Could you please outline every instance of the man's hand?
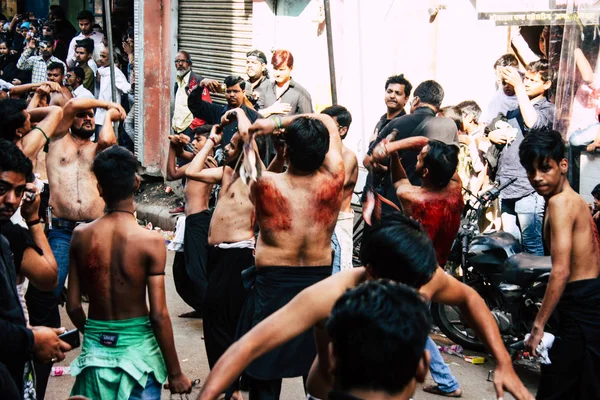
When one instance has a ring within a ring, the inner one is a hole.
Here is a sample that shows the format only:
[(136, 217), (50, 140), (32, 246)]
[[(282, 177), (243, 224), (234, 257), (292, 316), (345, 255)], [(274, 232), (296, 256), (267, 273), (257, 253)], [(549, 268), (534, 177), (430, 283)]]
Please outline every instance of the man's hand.
[(275, 129), (275, 124), (273, 120), (269, 119), (258, 119), (249, 127), (249, 132), (254, 135), (267, 135), (273, 133)]
[(52, 90), (49, 84), (43, 84), (37, 88), (35, 92), (35, 93), (41, 97), (45, 96), (49, 96)]
[(64, 352), (71, 350), (71, 346), (58, 338), (58, 335), (64, 333), (64, 328), (33, 327), (32, 331), (34, 335), (34, 343), (32, 351), (37, 359), (43, 363), (47, 363), (61, 361), (65, 358)]
[(503, 80), (511, 85), (516, 89), (521, 86), (523, 86), (523, 81), (520, 74), (516, 68), (512, 67), (500, 67), (500, 75)]
[(190, 142), (190, 138), (187, 135), (183, 134), (176, 134), (174, 135), (170, 135), (168, 138), (170, 142), (170, 146), (171, 146), (176, 149), (181, 149), (186, 146)]
[(57, 92), (62, 93), (62, 89), (60, 85), (59, 84), (55, 82), (47, 81), (48, 82), (44, 82), (43, 87), (45, 85), (49, 87), (50, 92)]
[(503, 128), (494, 130), (489, 133), (488, 136), (489, 141), (496, 144), (506, 144), (512, 142), (516, 138), (516, 134), (514, 130), (515, 128), (509, 127), (511, 128)]
[(291, 110), (291, 105), (288, 103), (282, 103), (281, 100), (278, 100), (268, 108), (271, 114), (286, 114), (290, 112)]
[(221, 118), (221, 122), (220, 123), (221, 127), (224, 127), (237, 120), (237, 113), (239, 112), (243, 112), (240, 108), (237, 108), (226, 111)]
[(537, 348), (543, 337), (544, 333), (543, 329), (539, 329), (534, 326), (530, 332), (530, 336), (525, 342), (525, 351), (527, 351), (534, 356), (538, 356), (537, 352)]
[(36, 185), (31, 182), (26, 184), (25, 192), (21, 206), (21, 213), (24, 219), (28, 222), (35, 221), (38, 217), (40, 202), (40, 198)]
[(37, 48), (37, 43), (35, 39), (34, 38), (30, 38), (27, 42), (27, 47), (32, 50)]
[(128, 55), (134, 54), (133, 53), (133, 45), (126, 41), (123, 41), (122, 44), (123, 51)]
[(111, 114), (111, 119), (113, 122), (116, 121), (124, 121), (127, 115), (124, 109), (121, 105), (117, 103), (110, 102), (108, 103), (107, 112), (110, 116)]
[(207, 87), (210, 92), (219, 92), (220, 90), (221, 85), (217, 80), (205, 78), (200, 82), (200, 86), (205, 87)]
[(273, 137), (273, 142), (274, 148), (278, 157), (280, 157), (285, 158), (286, 144), (283, 138), (279, 136)]
[(16, 78), (12, 80), (11, 84), (16, 85), (20, 85), (23, 83), (18, 79)]
[(587, 152), (591, 152), (589, 153), (595, 152), (599, 147), (600, 149), (600, 141), (594, 141), (586, 147)]
[(172, 394), (187, 393), (191, 393), (192, 387), (192, 383), (190, 379), (186, 377), (183, 373), (181, 373), (173, 377), (169, 376), (167, 385), (165, 383), (165, 388), (169, 390)]
[(504, 399), (504, 391), (511, 393), (517, 400), (533, 400), (534, 396), (528, 391), (516, 374), (512, 366), (509, 362), (508, 364), (498, 364), (494, 372), (493, 382), (496, 391), (497, 399)]
[(215, 146), (220, 143), (222, 139), (222, 135), (223, 131), (221, 126), (216, 124), (212, 127), (209, 137), (209, 141), (210, 140), (214, 141)]

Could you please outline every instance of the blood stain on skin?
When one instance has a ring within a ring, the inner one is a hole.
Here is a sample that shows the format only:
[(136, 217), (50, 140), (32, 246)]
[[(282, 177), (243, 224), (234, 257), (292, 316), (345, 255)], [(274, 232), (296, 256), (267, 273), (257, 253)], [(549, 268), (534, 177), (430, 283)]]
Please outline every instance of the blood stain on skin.
[(291, 208), (289, 202), (276, 187), (272, 180), (264, 179), (256, 183), (253, 188), (255, 192), (254, 196), (256, 200), (256, 217), (262, 221), (262, 228), (271, 231), (290, 230), (292, 226), (291, 217)]
[(322, 225), (329, 225), (335, 220), (337, 220), (338, 212), (339, 211), (343, 195), (343, 180), (337, 179), (324, 183), (316, 190), (314, 200), (314, 223)]

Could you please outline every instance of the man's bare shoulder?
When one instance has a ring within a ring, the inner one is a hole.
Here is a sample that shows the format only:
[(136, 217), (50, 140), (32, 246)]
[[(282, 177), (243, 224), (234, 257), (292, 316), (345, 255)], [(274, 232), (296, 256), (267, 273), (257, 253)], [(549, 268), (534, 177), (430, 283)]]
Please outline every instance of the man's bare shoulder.
[(573, 190), (568, 190), (557, 194), (549, 198), (546, 205), (547, 210), (550, 214), (550, 218), (555, 219), (566, 219), (572, 216), (577, 216), (583, 208), (588, 212), (588, 207), (582, 197)]
[(351, 150), (344, 145), (342, 151), (342, 158), (344, 165), (353, 167), (358, 166), (358, 160), (356, 154)]

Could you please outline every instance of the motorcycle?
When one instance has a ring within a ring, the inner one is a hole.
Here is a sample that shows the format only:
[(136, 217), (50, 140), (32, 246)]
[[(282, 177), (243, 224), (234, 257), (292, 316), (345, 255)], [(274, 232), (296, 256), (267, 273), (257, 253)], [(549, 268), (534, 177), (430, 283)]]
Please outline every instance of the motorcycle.
[[(478, 224), (483, 214), (499, 196), (501, 191), (514, 182), (515, 178), (499, 186), (495, 186), (478, 196), (472, 195), (465, 208), (459, 231), (454, 243), (447, 267), (447, 271), (478, 292), (486, 303), (497, 323), (505, 344), (511, 347), (521, 345), (525, 334), (529, 333), (544, 296), (550, 274), (551, 266), (550, 256), (541, 257), (524, 253), (517, 239), (507, 232), (480, 233)], [(458, 307), (431, 303), (431, 313), (434, 321), (441, 331), (451, 340), (467, 349), (478, 351), (486, 350), (483, 344), (475, 335)], [(545, 330), (551, 333), (553, 324), (552, 318)]]

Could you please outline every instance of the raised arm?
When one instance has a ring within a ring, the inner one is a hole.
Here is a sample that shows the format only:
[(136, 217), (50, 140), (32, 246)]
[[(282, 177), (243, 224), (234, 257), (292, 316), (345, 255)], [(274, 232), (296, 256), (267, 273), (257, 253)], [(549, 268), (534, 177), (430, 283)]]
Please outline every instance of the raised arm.
[(168, 375), (169, 387), (172, 393), (191, 393), (191, 381), (182, 373), (174, 343), (172, 326), (166, 303), (166, 297), (164, 280), (164, 276), (166, 257), (166, 252), (163, 240), (161, 236), (157, 234), (153, 234), (151, 240), (148, 240), (149, 248), (147, 271), (148, 293), (150, 308), (150, 318), (155, 335), (166, 365)]
[(31, 159), (35, 160), (39, 152), (48, 142), (51, 138), (55, 136), (56, 130), (63, 116), (63, 109), (57, 106), (50, 106), (29, 111), (30, 117), (32, 121), (39, 121), (35, 128), (22, 138), (21, 147), (24, 154)]
[(447, 274), (439, 267), (430, 282), (419, 290), (433, 301), (442, 304), (458, 306), (463, 316), (468, 320), (469, 324), (475, 331), (478, 337), (492, 353), (497, 364), (494, 374), (494, 384), (498, 399), (503, 397), (504, 390), (509, 392), (518, 399), (534, 399), (522, 383), (514, 371), (511, 358), (507, 351), (502, 339), (496, 322), (485, 302), (475, 290)]
[[(207, 102), (202, 99), (203, 86), (199, 85), (191, 91), (188, 97), (188, 108), (196, 118), (200, 118), (211, 124), (217, 124), (220, 122), (222, 106)], [(204, 79), (201, 83), (205, 81)]]
[(126, 113), (121, 105), (118, 104), (114, 107), (109, 108), (105, 115), (105, 119), (99, 134), (96, 152), (100, 152), (105, 149), (117, 143), (117, 140), (113, 125), (113, 123), (119, 121), (123, 121), (126, 117)]
[(212, 184), (215, 183), (221, 183), (223, 179), (224, 170), (223, 166), (215, 168), (204, 169), (205, 163), (209, 155), (217, 144), (220, 143), (222, 136), (222, 131), (218, 125), (214, 125), (208, 140), (206, 142), (202, 148), (187, 167), (185, 171), (185, 176), (190, 179)]
[(279, 137), (275, 138), (274, 136), (273, 140), (273, 144), (276, 152), (275, 156), (269, 165), (267, 170), (271, 172), (278, 173), (282, 173), (285, 165), (285, 150), (286, 146), (285, 141)]
[[(503, 79), (514, 87), (516, 96), (518, 100), (519, 108), (525, 124), (530, 129), (540, 128), (545, 125), (546, 121), (538, 121), (539, 114), (531, 100), (530, 100), (525, 88), (522, 78), (516, 68), (512, 67), (503, 67), (500, 72)], [(551, 83), (547, 81), (548, 89)]]
[(169, 150), (167, 164), (167, 180), (172, 181), (181, 179), (185, 176), (185, 172), (188, 166), (188, 164), (182, 166), (177, 169), (176, 162), (176, 158), (183, 153), (183, 147), (189, 143), (189, 137), (183, 133), (179, 135), (173, 135), (169, 136)]
[(576, 48), (574, 51), (574, 55), (577, 67), (581, 74), (583, 81), (588, 85), (594, 83), (594, 72), (592, 68), (587, 59), (580, 48)]
[(567, 284), (571, 271), (570, 267), (572, 250), (573, 234), (576, 216), (576, 207), (570, 199), (562, 198), (558, 196), (554, 196), (547, 202), (547, 215), (552, 215), (548, 220), (550, 228), (550, 236), (552, 240), (550, 252), (551, 252), (552, 267), (548, 284), (541, 306), (535, 318), (530, 337), (526, 343), (526, 347), (531, 353), (535, 355), (537, 346), (543, 337), (545, 325), (560, 299)]
[(109, 109), (113, 108), (122, 109), (120, 104), (108, 102), (109, 101), (86, 98), (73, 98), (67, 102), (63, 110), (63, 117), (59, 125), (56, 130), (57, 136), (62, 136), (68, 132), (77, 113), (91, 109), (100, 108)]

